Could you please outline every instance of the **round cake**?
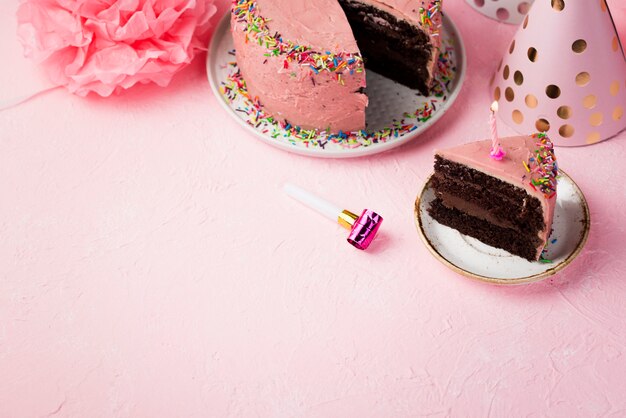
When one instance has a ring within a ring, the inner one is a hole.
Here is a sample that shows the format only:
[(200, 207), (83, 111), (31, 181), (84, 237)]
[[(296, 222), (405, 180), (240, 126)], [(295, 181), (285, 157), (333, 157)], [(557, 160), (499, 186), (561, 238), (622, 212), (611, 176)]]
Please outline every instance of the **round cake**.
[(372, 70), (407, 86), (418, 90), (425, 95), (429, 94), (440, 46), (439, 28), (441, 24), (440, 1), (410, 0), (234, 0), (232, 8), (231, 29), (235, 46), (237, 63), (251, 97), (258, 99), (267, 111), (277, 119), (307, 129), (326, 129), (333, 133), (365, 130), (365, 110), (368, 104), (366, 92), (366, 69)]

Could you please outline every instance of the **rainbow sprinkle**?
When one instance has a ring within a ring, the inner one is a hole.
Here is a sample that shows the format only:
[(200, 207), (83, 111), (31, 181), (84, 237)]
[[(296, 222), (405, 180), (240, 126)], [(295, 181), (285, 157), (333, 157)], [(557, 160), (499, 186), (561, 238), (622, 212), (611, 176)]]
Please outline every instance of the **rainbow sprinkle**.
[[(537, 140), (535, 150), (529, 157), (528, 162), (522, 161), (527, 172), (530, 173), (529, 184), (534, 190), (538, 190), (542, 192), (546, 198), (550, 199), (556, 196), (556, 188), (558, 172), (558, 167), (554, 151), (554, 147), (546, 132), (542, 132), (531, 135)], [(553, 261), (546, 258), (549, 245), (557, 242), (556, 238), (547, 241), (538, 260), (542, 263), (552, 263)]]
[(283, 68), (288, 70), (291, 63), (310, 68), (312, 75), (325, 71), (335, 74), (338, 82), (342, 82), (341, 77), (343, 73), (353, 74), (363, 72), (363, 59), (360, 53), (351, 53), (347, 52), (333, 53), (329, 51), (322, 52), (314, 51), (309, 47), (295, 44), (290, 41), (284, 40), (280, 34), (271, 32), (267, 24), (270, 20), (261, 16), (255, 0), (233, 0), (232, 12), (238, 22), (243, 23), (247, 42), (251, 39), (261, 45), (265, 46), (269, 51), (264, 56), (271, 57), (284, 57)]
[(441, 0), (435, 0), (430, 3), (428, 7), (420, 7), (419, 12), (420, 21), (423, 27), (427, 28), (434, 34), (438, 34), (439, 25), (434, 22), (436, 14), (440, 12), (441, 8)]
[[(351, 149), (370, 146), (376, 144), (398, 139), (415, 130), (422, 124), (430, 120), (437, 110), (437, 106), (446, 102), (451, 83), (454, 79), (456, 71), (453, 60), (454, 49), (448, 40), (442, 47), (435, 76), (436, 83), (433, 89), (433, 97), (421, 104), (415, 111), (404, 113), (401, 119), (395, 120), (386, 128), (372, 132), (360, 131), (332, 133), (327, 130), (308, 130), (276, 119), (267, 113), (257, 97), (250, 97), (244, 81), (235, 61), (228, 63), (229, 71), (226, 82), (222, 82), (220, 89), (222, 94), (248, 124), (274, 139), (279, 140), (285, 139), (294, 146), (303, 146), (309, 148), (324, 148), (329, 144), (336, 144), (343, 148)], [(229, 53), (234, 56), (234, 50)]]
[(540, 191), (548, 198), (556, 197), (556, 188), (558, 172), (558, 166), (554, 152), (554, 148), (553, 144), (545, 132), (533, 134), (532, 137), (537, 139), (536, 144), (537, 148), (529, 158), (527, 163), (523, 161), (525, 168), (531, 175), (529, 181), (530, 186), (534, 189)]
[(554, 239), (552, 240), (547, 242), (542, 250), (540, 257), (538, 261), (545, 264), (553, 263), (553, 260), (546, 258), (548, 250), (550, 243), (553, 244), (558, 240)]

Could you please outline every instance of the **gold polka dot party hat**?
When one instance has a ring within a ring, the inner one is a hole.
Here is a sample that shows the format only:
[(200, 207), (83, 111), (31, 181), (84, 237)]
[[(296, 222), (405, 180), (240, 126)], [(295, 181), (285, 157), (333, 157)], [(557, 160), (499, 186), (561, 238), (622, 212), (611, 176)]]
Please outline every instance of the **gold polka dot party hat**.
[(593, 144), (610, 138), (626, 128), (626, 62), (623, 49), (605, 0), (535, 0), (500, 62), (490, 84), (490, 93), (499, 105), (499, 116), (519, 133), (538, 131), (548, 132), (553, 142), (560, 146), (575, 146)]
[(533, 2), (533, 0), (465, 0), (469, 5), (479, 12), (491, 18), (504, 23), (515, 24), (521, 23)]

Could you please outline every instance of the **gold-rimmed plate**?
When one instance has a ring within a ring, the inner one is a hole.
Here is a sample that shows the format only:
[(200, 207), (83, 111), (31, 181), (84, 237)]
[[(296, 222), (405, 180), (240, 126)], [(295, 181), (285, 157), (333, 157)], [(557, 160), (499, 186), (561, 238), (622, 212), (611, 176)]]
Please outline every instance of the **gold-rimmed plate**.
[(590, 215), (588, 205), (582, 192), (576, 183), (565, 172), (561, 171), (558, 181), (558, 192), (553, 223), (553, 230), (545, 257), (552, 262), (530, 262), (500, 249), (492, 247), (437, 222), (429, 215), (427, 210), (435, 195), (431, 185), (431, 177), (428, 178), (415, 203), (415, 221), (420, 237), (428, 249), (438, 260), (456, 272), (473, 279), (496, 284), (510, 285), (528, 283), (538, 281), (553, 275), (571, 263), (583, 248), (588, 238), (590, 227)]

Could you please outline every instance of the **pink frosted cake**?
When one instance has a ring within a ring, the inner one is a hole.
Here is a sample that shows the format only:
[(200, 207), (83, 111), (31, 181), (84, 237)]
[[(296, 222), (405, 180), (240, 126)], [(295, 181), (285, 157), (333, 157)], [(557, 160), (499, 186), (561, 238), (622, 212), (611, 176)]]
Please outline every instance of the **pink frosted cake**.
[(437, 197), (431, 202), (429, 213), (437, 221), (492, 246), (503, 249), (530, 261), (539, 260), (551, 232), (556, 200), (556, 178), (558, 171), (552, 143), (544, 132), (530, 136), (519, 136), (500, 139), (506, 155), (500, 162), (489, 157), (491, 140), (470, 143), (435, 152), (435, 173), (431, 181)]
[(440, 0), (429, 2), (422, 0), (234, 0), (231, 18), (231, 29), (235, 45), (237, 62), (251, 96), (258, 98), (267, 111), (277, 118), (306, 129), (329, 129), (333, 132), (359, 131), (365, 128), (365, 110), (368, 104), (365, 68), (369, 68), (425, 94), (429, 93), (440, 45), (439, 28), (441, 23)]

